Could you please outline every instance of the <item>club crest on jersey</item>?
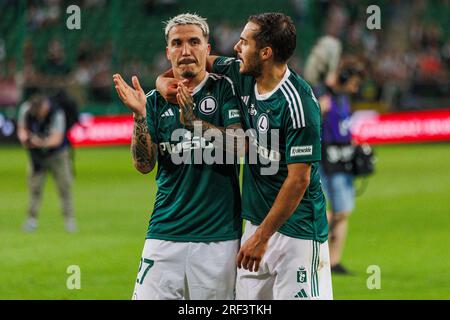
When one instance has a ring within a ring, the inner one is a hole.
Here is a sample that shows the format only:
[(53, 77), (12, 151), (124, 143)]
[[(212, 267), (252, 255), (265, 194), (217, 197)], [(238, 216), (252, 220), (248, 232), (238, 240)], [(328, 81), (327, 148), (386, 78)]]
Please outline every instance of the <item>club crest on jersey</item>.
[(211, 96), (207, 96), (202, 99), (199, 104), (199, 111), (206, 115), (210, 115), (214, 113), (216, 111), (217, 107), (217, 102), (215, 98)]
[(257, 128), (260, 133), (265, 133), (268, 131), (269, 127), (269, 122), (268, 117), (264, 112), (263, 115), (262, 113), (258, 119), (257, 124)]
[(257, 115), (257, 111), (254, 105), (255, 104), (251, 104), (251, 105), (248, 110), (249, 114), (252, 116), (253, 116)]

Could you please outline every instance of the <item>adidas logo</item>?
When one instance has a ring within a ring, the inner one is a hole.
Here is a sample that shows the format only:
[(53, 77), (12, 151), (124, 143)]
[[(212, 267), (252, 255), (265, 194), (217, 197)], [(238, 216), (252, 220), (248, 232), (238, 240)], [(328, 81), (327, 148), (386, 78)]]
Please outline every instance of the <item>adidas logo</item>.
[(250, 96), (241, 96), (242, 101), (246, 104), (244, 105), (248, 105), (248, 103)]
[(304, 289), (301, 289), (295, 296), (295, 298), (306, 298), (308, 297)]
[(163, 117), (167, 117), (174, 116), (173, 110), (172, 109), (168, 109), (168, 110), (164, 112), (161, 116), (161, 118)]

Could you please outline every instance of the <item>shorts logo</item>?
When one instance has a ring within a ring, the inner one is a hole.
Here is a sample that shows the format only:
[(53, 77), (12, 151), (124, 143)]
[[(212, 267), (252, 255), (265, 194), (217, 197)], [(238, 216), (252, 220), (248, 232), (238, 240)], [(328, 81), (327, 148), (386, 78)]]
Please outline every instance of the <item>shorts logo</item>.
[(295, 296), (294, 298), (308, 298), (308, 297), (305, 290), (303, 289), (301, 289)]
[(231, 109), (230, 111), (229, 109), (229, 119), (237, 118), (241, 117), (240, 116), (239, 110), (235, 109)]
[(311, 145), (307, 146), (295, 146), (291, 147), (290, 155), (291, 157), (298, 156), (311, 156), (313, 151), (313, 146)]
[(300, 267), (298, 271), (297, 272), (297, 282), (300, 283), (306, 283), (307, 281), (307, 273), (305, 267)]
[(269, 127), (269, 123), (268, 116), (265, 114), (261, 114), (259, 118), (258, 119), (257, 124), (257, 128), (260, 133), (265, 133), (268, 131)]
[(206, 115), (210, 115), (214, 113), (216, 111), (217, 107), (217, 102), (214, 97), (210, 96), (207, 96), (200, 101), (199, 108), (202, 113)]

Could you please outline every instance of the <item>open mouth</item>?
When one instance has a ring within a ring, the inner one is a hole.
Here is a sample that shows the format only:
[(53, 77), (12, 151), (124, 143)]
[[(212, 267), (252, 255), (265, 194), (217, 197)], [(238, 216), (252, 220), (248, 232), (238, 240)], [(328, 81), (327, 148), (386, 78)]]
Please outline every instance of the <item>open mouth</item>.
[(180, 60), (178, 64), (180, 65), (184, 65), (195, 64), (196, 62), (195, 60), (191, 59), (183, 59), (185, 60)]

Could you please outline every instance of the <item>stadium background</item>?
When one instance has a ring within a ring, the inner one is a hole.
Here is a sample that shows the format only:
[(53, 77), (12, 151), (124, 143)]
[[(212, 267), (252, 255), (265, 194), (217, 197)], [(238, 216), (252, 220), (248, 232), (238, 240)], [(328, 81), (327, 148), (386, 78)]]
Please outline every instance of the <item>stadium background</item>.
[[(76, 211), (80, 232), (74, 235), (64, 233), (53, 181), (49, 179), (40, 212), (40, 226), (36, 234), (24, 234), (20, 228), (24, 220), (28, 197), (26, 183), (27, 154), (17, 144), (14, 134), (18, 106), (35, 90), (54, 91), (62, 87), (76, 100), (83, 115), (114, 115), (128, 113), (116, 97), (111, 79), (113, 73), (120, 72), (127, 80), (136, 73), (147, 91), (153, 88), (155, 76), (168, 68), (164, 53), (163, 21), (180, 12), (196, 12), (208, 18), (212, 30), (211, 43), (215, 54), (233, 55), (232, 49), (248, 16), (258, 12), (281, 11), (292, 16), (297, 26), (298, 46), (291, 65), (301, 73), (307, 56), (315, 42), (324, 32), (328, 14), (345, 20), (340, 36), (345, 51), (365, 58), (370, 68), (369, 75), (354, 102), (355, 110), (374, 110), (382, 114), (407, 114), (411, 111), (440, 110), (441, 124), (434, 131), (442, 131), (438, 143), (418, 143), (420, 137), (408, 140), (414, 144), (378, 144), (375, 149), (378, 160), (376, 172), (362, 195), (358, 197), (356, 209), (350, 221), (349, 237), (343, 260), (356, 275), (350, 276), (335, 276), (333, 280), (335, 299), (450, 299), (450, 277), (448, 252), (450, 199), (450, 158), (448, 120), (450, 81), (449, 1), (329, 1), (295, 0), (222, 1), (190, 0), (105, 1), (99, 0), (71, 1), (48, 0), (24, 1), (2, 0), (0, 7), (0, 299), (130, 299), (148, 221), (155, 195), (154, 173), (143, 177), (132, 168), (128, 147), (77, 148), (75, 164), (76, 173), (75, 194)], [(366, 8), (371, 3), (381, 7), (382, 30), (368, 30)], [(68, 30), (66, 8), (73, 3), (81, 7), (81, 30)], [(81, 290), (67, 290), (67, 268), (77, 264), (81, 270)], [(369, 290), (366, 284), (368, 276), (367, 267), (378, 265), (381, 271), (381, 289)]]

